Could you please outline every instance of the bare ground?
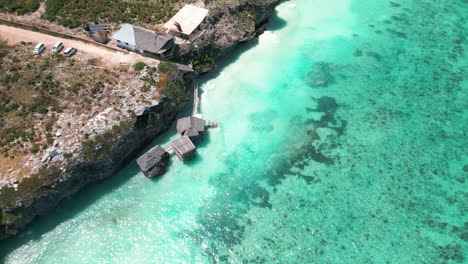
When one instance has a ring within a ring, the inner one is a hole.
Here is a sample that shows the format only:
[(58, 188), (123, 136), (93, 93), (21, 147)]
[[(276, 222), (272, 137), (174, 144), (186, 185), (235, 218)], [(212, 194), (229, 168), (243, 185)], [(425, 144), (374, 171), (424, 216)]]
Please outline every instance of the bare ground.
[(144, 57), (138, 54), (134, 53), (119, 52), (96, 45), (90, 44), (76, 40), (65, 39), (41, 33), (18, 28), (4, 25), (0, 25), (0, 38), (7, 41), (7, 45), (13, 45), (23, 41), (36, 43), (40, 42), (44, 43), (47, 47), (46, 51), (42, 54), (50, 53), (52, 47), (56, 42), (61, 41), (65, 47), (75, 47), (78, 51), (74, 57), (84, 57), (87, 59), (95, 58), (100, 60), (104, 65), (98, 65), (108, 68), (118, 67), (123, 64), (132, 65), (140, 61), (144, 62), (149, 65), (155, 65), (159, 64), (159, 61), (154, 59)]

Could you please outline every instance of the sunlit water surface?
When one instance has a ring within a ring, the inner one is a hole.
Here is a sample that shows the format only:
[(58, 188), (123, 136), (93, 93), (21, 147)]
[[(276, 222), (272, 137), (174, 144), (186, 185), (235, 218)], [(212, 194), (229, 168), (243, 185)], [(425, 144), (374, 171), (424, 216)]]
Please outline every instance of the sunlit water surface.
[[(203, 142), (199, 144), (197, 158), (186, 165), (174, 158), (167, 174), (157, 180), (149, 180), (139, 172), (134, 161), (111, 179), (87, 188), (48, 216), (41, 218), (20, 235), (0, 245), (1, 255), (5, 263), (375, 263), (466, 263), (468, 231), (467, 145), (467, 28), (468, 4), (464, 1), (291, 0), (280, 5), (268, 31), (216, 75), (202, 84), (202, 112), (205, 117), (220, 124), (220, 128), (210, 129)], [(168, 144), (173, 132), (153, 144)]]

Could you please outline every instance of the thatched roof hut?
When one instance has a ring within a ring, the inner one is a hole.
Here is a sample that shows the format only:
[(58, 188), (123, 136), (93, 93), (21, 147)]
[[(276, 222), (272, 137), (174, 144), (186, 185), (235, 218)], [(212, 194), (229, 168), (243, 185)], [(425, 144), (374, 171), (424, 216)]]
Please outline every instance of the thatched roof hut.
[(196, 148), (195, 146), (188, 136), (183, 136), (173, 142), (172, 146), (176, 155), (177, 155), (179, 159), (183, 161), (186, 158), (190, 156), (194, 153)]
[(177, 121), (177, 131), (179, 134), (187, 136), (191, 138), (197, 137), (203, 134), (205, 129), (205, 121), (202, 119), (197, 117), (191, 116), (190, 117), (186, 117), (182, 118)]
[(170, 155), (165, 150), (165, 149), (158, 145), (154, 147), (147, 152), (139, 158), (137, 159), (137, 163), (142, 171), (146, 177), (152, 178), (164, 174), (167, 166), (169, 162)]

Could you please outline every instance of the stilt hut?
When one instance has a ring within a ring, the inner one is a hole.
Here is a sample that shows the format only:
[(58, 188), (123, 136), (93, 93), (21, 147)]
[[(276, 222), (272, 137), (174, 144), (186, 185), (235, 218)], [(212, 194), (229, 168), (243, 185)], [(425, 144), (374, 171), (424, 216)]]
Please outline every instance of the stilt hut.
[(188, 136), (183, 136), (173, 142), (172, 145), (173, 148), (175, 153), (180, 160), (183, 161), (188, 158), (194, 153), (196, 148), (195, 146)]
[(202, 136), (205, 130), (205, 121), (202, 119), (197, 117), (191, 116), (190, 117), (186, 117), (182, 118), (177, 121), (177, 132), (182, 135), (184, 136), (188, 136), (190, 139), (195, 140)]
[(166, 171), (167, 166), (169, 162), (170, 155), (165, 149), (158, 145), (151, 149), (139, 158), (137, 159), (137, 163), (142, 171), (146, 177), (151, 178), (163, 175)]

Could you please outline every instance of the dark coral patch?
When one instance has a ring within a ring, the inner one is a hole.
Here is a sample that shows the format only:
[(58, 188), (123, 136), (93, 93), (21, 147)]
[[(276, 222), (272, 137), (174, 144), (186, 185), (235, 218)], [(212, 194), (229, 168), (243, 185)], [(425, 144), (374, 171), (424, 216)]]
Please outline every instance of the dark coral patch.
[(465, 258), (461, 246), (457, 244), (458, 245), (453, 245), (439, 246), (439, 256), (445, 260), (451, 260), (455, 261), (459, 263), (463, 263)]
[(359, 49), (357, 49), (353, 52), (353, 56), (358, 57), (362, 56), (363, 52)]

